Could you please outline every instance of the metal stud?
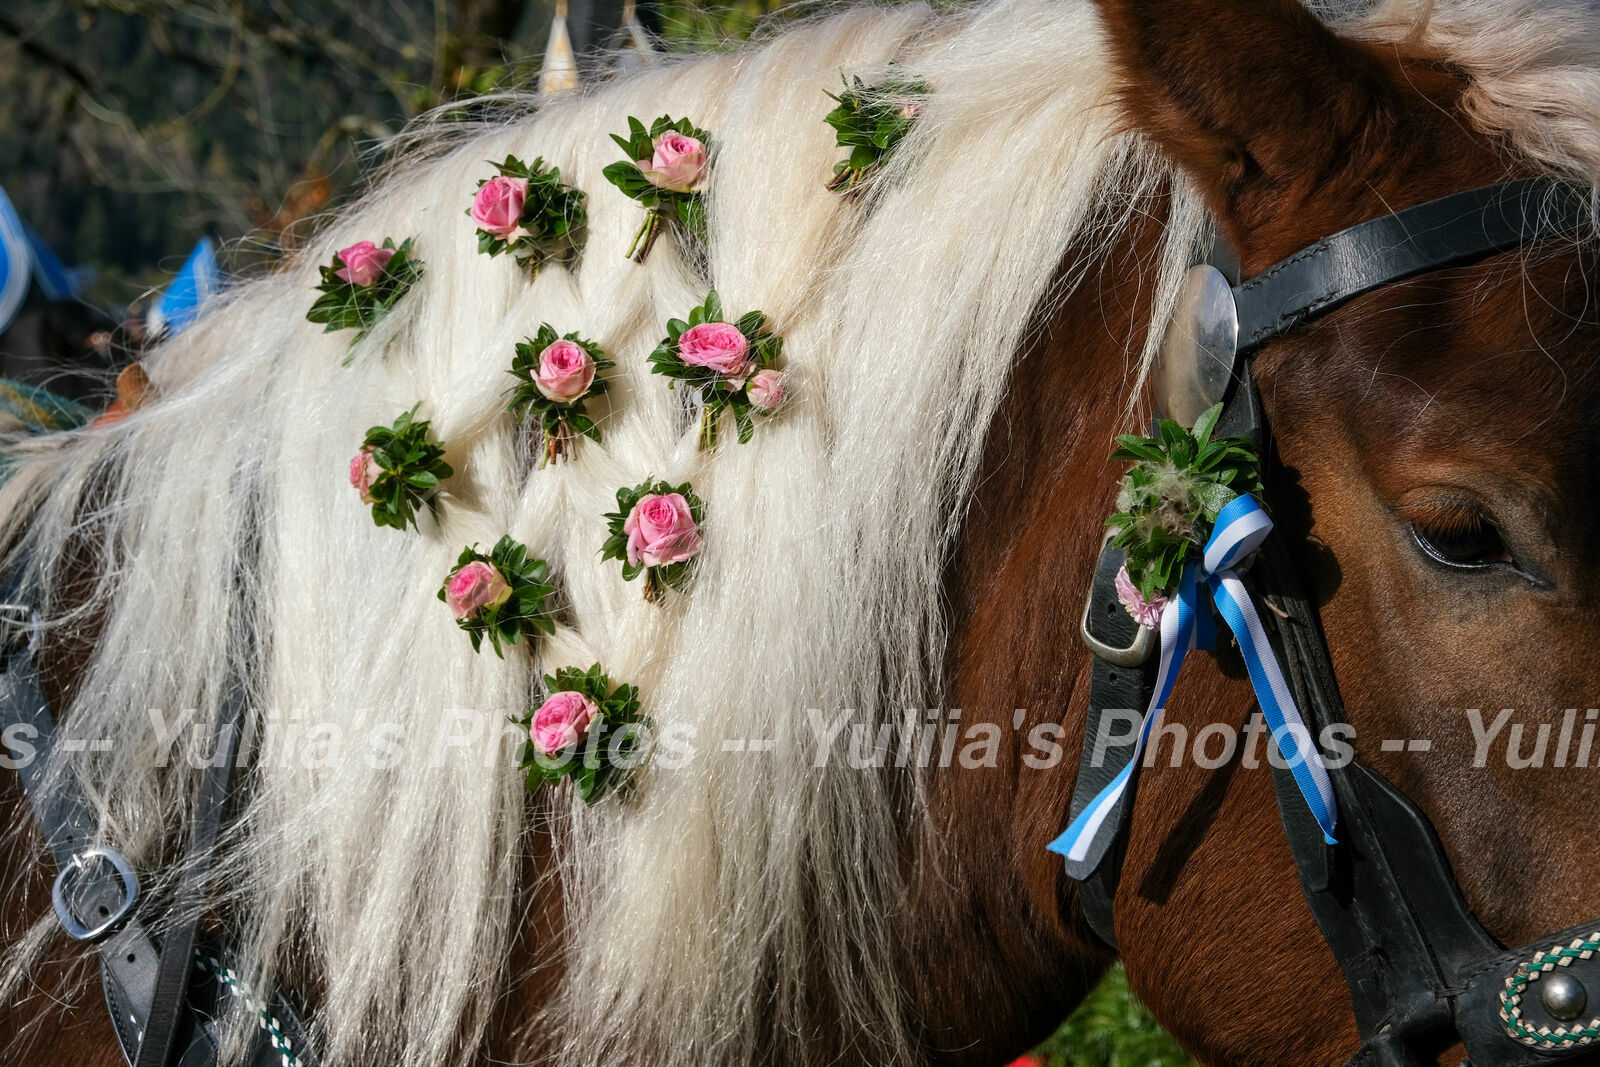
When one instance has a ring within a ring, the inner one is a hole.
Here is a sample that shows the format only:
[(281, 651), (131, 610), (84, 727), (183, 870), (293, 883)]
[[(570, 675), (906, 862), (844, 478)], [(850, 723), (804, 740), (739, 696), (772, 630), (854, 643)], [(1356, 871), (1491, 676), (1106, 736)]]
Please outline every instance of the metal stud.
[(1539, 984), (1541, 1004), (1552, 1018), (1563, 1021), (1577, 1020), (1587, 1007), (1587, 992), (1581, 981), (1566, 972), (1546, 975)]

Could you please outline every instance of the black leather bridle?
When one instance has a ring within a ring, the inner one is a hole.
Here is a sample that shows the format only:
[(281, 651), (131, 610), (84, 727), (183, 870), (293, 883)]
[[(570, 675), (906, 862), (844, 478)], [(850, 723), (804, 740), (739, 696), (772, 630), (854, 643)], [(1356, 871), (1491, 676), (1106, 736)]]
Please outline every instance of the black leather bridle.
[[(1436, 832), (1420, 809), (1373, 769), (1355, 760), (1329, 769), (1338, 805), (1338, 844), (1329, 846), (1300, 798), (1289, 771), (1273, 767), (1274, 787), (1305, 897), (1343, 972), (1363, 1042), (1349, 1063), (1363, 1067), (1422, 1067), (1457, 1042), (1464, 1044), (1472, 1067), (1498, 1067), (1600, 1061), (1600, 917), (1509, 952), (1482, 927), (1463, 898)], [(1238, 285), (1213, 266), (1195, 268), (1157, 378), (1158, 403), (1183, 421), (1218, 399), (1226, 404), (1217, 432), (1250, 436), (1268, 453), (1271, 437), (1249, 360), (1259, 346), (1384, 285), (1442, 268), (1467, 264), (1553, 236), (1578, 234), (1592, 223), (1590, 194), (1552, 179), (1526, 179), (1470, 190), (1386, 215), (1332, 235)], [(1069, 821), (1127, 764), (1129, 748), (1096, 763), (1092, 752), (1107, 712), (1144, 709), (1153, 689), (1152, 642), (1120, 608), (1114, 584), (1122, 553), (1108, 547), (1101, 554), (1083, 623), (1083, 637), (1094, 654), (1089, 717)], [(1321, 624), (1282, 535), (1268, 537), (1245, 581), (1284, 612), (1262, 614), (1312, 736), (1346, 720)], [(1096, 935), (1115, 948), (1112, 903), (1130, 827), (1131, 798), (1114, 815), (1112, 846), (1080, 883), (1080, 906)], [(1192, 367), (1172, 366), (1184, 346), (1191, 348)]]

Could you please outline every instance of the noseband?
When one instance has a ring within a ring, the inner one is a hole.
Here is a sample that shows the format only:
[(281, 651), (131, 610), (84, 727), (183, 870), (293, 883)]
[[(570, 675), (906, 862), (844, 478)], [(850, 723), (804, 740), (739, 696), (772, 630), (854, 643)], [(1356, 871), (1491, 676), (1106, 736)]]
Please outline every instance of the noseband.
[[(1410, 799), (1366, 764), (1356, 760), (1328, 768), (1338, 806), (1338, 843), (1330, 845), (1302, 802), (1289, 770), (1273, 765), (1274, 788), (1306, 900), (1343, 971), (1363, 1042), (1351, 1067), (1422, 1067), (1458, 1041), (1466, 1046), (1471, 1067), (1509, 1067), (1586, 1060), (1600, 1052), (1600, 918), (1509, 951), (1485, 930), (1467, 905), (1432, 823)], [(1238, 285), (1213, 263), (1191, 268), (1153, 375), (1161, 411), (1187, 425), (1216, 402), (1226, 405), (1217, 433), (1252, 437), (1266, 454), (1272, 441), (1249, 361), (1260, 346), (1387, 284), (1530, 245), (1543, 237), (1575, 234), (1592, 219), (1588, 194), (1552, 179), (1525, 179), (1464, 191), (1365, 222), (1313, 244)], [(1114, 583), (1123, 555), (1108, 546), (1102, 551), (1081, 629), (1094, 657), (1088, 721), (1069, 821), (1127, 764), (1129, 757), (1092, 759), (1107, 711), (1145, 707), (1155, 686), (1149, 638), (1120, 607)], [(1282, 537), (1268, 537), (1247, 579), (1255, 594), (1284, 609), (1282, 617), (1264, 612), (1272, 642), (1313, 737), (1346, 719), (1321, 624)], [(1132, 803), (1117, 812), (1112, 846), (1079, 883), (1085, 918), (1100, 938), (1115, 948), (1112, 903), (1129, 831)]]

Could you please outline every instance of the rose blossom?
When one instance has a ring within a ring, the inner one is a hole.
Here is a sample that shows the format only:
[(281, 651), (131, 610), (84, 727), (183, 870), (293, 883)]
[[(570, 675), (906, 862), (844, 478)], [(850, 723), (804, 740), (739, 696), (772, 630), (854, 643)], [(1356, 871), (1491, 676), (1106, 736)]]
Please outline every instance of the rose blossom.
[(1115, 580), (1115, 585), (1120, 601), (1132, 617), (1141, 625), (1159, 631), (1162, 615), (1167, 603), (1167, 597), (1156, 592), (1147, 602), (1131, 579), (1125, 567), (1118, 570)]
[(535, 712), (530, 724), (530, 738), (535, 748), (544, 755), (553, 755), (577, 741), (587, 732), (598, 711), (596, 704), (584, 694), (576, 691), (562, 691), (554, 694)]
[(680, 335), (678, 342), (678, 355), (685, 364), (707, 367), (731, 379), (742, 380), (749, 368), (748, 341), (736, 326), (722, 322), (707, 322), (691, 327)]
[(650, 494), (640, 498), (626, 518), (623, 527), (627, 538), (626, 553), (630, 565), (660, 566), (685, 561), (697, 555), (701, 549), (702, 542), (688, 502), (680, 493)]
[(562, 339), (552, 343), (541, 352), (538, 369), (532, 378), (538, 389), (547, 398), (555, 402), (569, 403), (581, 397), (589, 390), (596, 373), (594, 360), (582, 346), (571, 340)]
[(382, 277), (385, 267), (396, 250), (380, 248), (370, 241), (361, 241), (338, 252), (337, 257), (345, 266), (334, 271), (336, 276), (355, 286), (369, 286)]
[(659, 188), (685, 193), (693, 191), (702, 179), (705, 163), (705, 148), (701, 140), (669, 130), (655, 138), (652, 159), (637, 161), (637, 165), (645, 178)]
[(511, 591), (505, 579), (492, 564), (480, 560), (467, 563), (448, 578), (446, 589), (446, 600), (455, 618), (476, 617), (483, 608), (498, 606), (509, 598)]
[(371, 494), (371, 486), (383, 472), (381, 467), (373, 455), (373, 448), (363, 447), (351, 460), (349, 466), (349, 479), (351, 485), (359, 490), (362, 501), (368, 504), (374, 503), (375, 499)]
[(474, 198), (470, 214), (480, 229), (502, 238), (508, 238), (519, 228), (527, 193), (528, 179), (497, 176), (480, 186)]
[(783, 373), (770, 368), (758, 371), (749, 380), (746, 394), (752, 405), (761, 411), (770, 412), (776, 410), (783, 402), (785, 395), (785, 377)]

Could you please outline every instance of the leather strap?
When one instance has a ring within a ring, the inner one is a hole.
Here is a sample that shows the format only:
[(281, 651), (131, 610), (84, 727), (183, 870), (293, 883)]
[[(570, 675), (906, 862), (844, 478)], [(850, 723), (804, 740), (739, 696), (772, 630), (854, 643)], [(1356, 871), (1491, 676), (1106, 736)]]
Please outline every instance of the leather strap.
[(180, 877), (172, 909), (176, 919), (167, 932), (161, 960), (154, 982), (151, 1009), (134, 1067), (168, 1067), (188, 1003), (187, 996), (197, 933), (207, 900), (206, 885), (228, 797), (244, 704), (239, 686), (234, 685), (225, 698), (217, 720), (213, 757), (204, 777), (193, 838)]
[(1340, 231), (1302, 250), (1233, 288), (1238, 317), (1238, 352), (1244, 352), (1382, 286), (1434, 270), (1471, 263), (1550, 235), (1575, 232), (1593, 217), (1589, 195), (1576, 187), (1550, 178), (1530, 178), (1478, 188), (1432, 200)]
[[(210, 975), (195, 976), (196, 940), (205, 875), (223, 816), (242, 703), (236, 693), (225, 703), (222, 718), (236, 725), (217, 739), (228, 758), (207, 772), (193, 847), (207, 850), (190, 856), (191, 868), (180, 879), (177, 900), (183, 920), (171, 924), (161, 951), (136, 909), (92, 941), (100, 959), (107, 1008), (118, 1040), (128, 1064), (188, 1067), (216, 1067), (220, 1059), (217, 1023), (238, 993)], [(16, 634), (0, 632), (0, 732), (43, 836), (59, 870), (69, 871), (63, 896), (71, 915), (85, 926), (116, 912), (129, 894), (130, 886), (110, 862), (79, 863), (84, 851), (95, 846), (98, 823), (61, 762), (54, 720), (40, 690), (31, 644), (4, 640)], [(316, 1067), (316, 1055), (294, 1010), (276, 994), (262, 1009), (261, 1028), (242, 1062), (247, 1067)], [(202, 953), (220, 956), (220, 950), (208, 946)], [(157, 1057), (157, 1038), (165, 1047)]]
[[(1137, 728), (1136, 723), (1116, 733), (1106, 719), (1112, 712), (1126, 712), (1141, 717), (1153, 694), (1157, 661), (1154, 653), (1137, 667), (1119, 666), (1097, 656), (1092, 659), (1090, 694), (1085, 737), (1067, 820), (1069, 824), (1130, 761), (1133, 750), (1130, 731)], [(1132, 807), (1130, 798), (1108, 818), (1115, 831), (1104, 835), (1083, 864), (1089, 873), (1080, 878), (1078, 897), (1086, 921), (1096, 936), (1109, 948), (1117, 948), (1113, 918), (1113, 903), (1127, 841)], [(1097, 565), (1085, 624), (1096, 639), (1114, 648), (1131, 647), (1140, 627), (1121, 606), (1114, 581), (1125, 560), (1122, 550), (1104, 544)], [(1120, 742), (1095, 757), (1104, 730), (1106, 738)], [(1132, 798), (1139, 768), (1134, 767), (1125, 797)]]

